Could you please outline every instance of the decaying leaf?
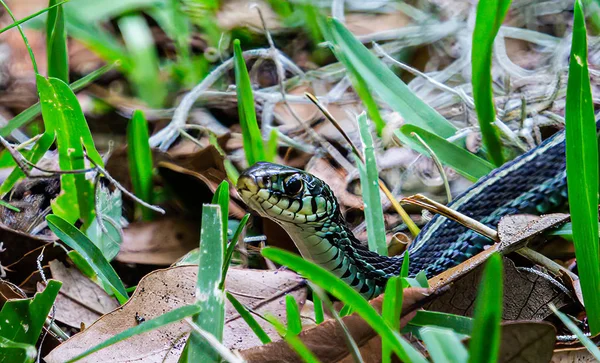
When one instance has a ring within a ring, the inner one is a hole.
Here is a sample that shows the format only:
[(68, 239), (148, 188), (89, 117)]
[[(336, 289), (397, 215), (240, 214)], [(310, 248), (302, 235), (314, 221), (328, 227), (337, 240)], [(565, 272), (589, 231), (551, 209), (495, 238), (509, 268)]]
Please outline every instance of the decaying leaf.
[(559, 213), (540, 216), (524, 215), (511, 215), (503, 217), (498, 224), (498, 232), (500, 239), (500, 243), (498, 250), (505, 254), (525, 246), (529, 240), (549, 229), (554, 228), (566, 222), (570, 219), (570, 215)]
[[(94, 346), (120, 332), (137, 324), (140, 319), (150, 320), (168, 311), (194, 302), (198, 267), (192, 265), (169, 268), (152, 272), (141, 280), (134, 294), (126, 304), (103, 316), (81, 333), (75, 335), (45, 357), (47, 363), (62, 362)], [(227, 289), (241, 301), (259, 313), (279, 307), (274, 313), (281, 318), (285, 317), (285, 293), (291, 294), (301, 303), (306, 298), (306, 288), (303, 280), (291, 271), (266, 271), (229, 269), (226, 285)], [(136, 336), (93, 354), (86, 361), (119, 361), (176, 362), (185, 344), (190, 328), (185, 322), (178, 322), (157, 330)], [(246, 346), (251, 339), (249, 329), (231, 306), (226, 305), (226, 324), (224, 332), (224, 344), (230, 347)], [(271, 331), (271, 338), (277, 339), (276, 335)]]
[(589, 351), (583, 347), (578, 348), (570, 349), (562, 349), (556, 350), (552, 356), (551, 363), (570, 363), (574, 362), (581, 363), (592, 363), (597, 361)]
[[(115, 309), (119, 306), (115, 298), (110, 296), (100, 287), (81, 273), (78, 269), (66, 267), (63, 263), (57, 260), (54, 260), (49, 263), (52, 278), (61, 281), (63, 285), (59, 293), (55, 302), (56, 312), (55, 319), (74, 328), (80, 328), (82, 322), (86, 327), (89, 326), (101, 316)], [(38, 283), (38, 291), (43, 291), (45, 287), (43, 283)]]
[(556, 330), (552, 324), (545, 322), (516, 321), (514, 322), (503, 322), (501, 329), (501, 342), (499, 358), (499, 362), (507, 363), (510, 362), (548, 362), (552, 356), (555, 340), (556, 342)]

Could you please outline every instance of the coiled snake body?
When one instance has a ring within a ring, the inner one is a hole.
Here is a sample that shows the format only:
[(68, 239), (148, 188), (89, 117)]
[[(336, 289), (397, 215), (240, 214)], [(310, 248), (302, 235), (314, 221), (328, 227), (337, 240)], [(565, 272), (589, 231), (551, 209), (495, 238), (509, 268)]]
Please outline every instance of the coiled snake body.
[[(261, 215), (271, 219), (283, 227), (290, 236), (305, 259), (311, 260), (325, 268), (348, 283), (365, 297), (370, 298), (381, 293), (388, 278), (400, 273), (402, 256), (386, 257), (370, 251), (358, 241), (346, 225), (340, 211), (337, 199), (325, 182), (306, 172), (285, 166), (261, 162), (246, 170), (239, 178), (237, 188), (243, 200)], [(519, 213), (545, 213), (565, 203), (567, 195), (565, 161), (565, 131), (556, 134), (534, 149), (505, 164), (477, 182), (452, 202), (449, 207), (495, 228), (502, 216)], [(458, 264), (483, 250), (484, 246), (491, 244), (490, 240), (445, 217), (435, 216), (422, 230), (409, 247), (410, 261), (409, 273), (413, 275), (422, 270), (430, 277)]]

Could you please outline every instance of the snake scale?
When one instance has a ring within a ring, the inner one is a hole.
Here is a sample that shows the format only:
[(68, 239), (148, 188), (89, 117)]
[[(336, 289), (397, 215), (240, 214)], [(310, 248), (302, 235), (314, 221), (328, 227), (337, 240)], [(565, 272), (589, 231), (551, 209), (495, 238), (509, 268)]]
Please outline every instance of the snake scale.
[[(313, 175), (297, 169), (270, 163), (260, 162), (246, 170), (240, 177), (237, 184), (238, 193), (248, 205), (262, 216), (271, 219), (283, 227), (290, 236), (304, 258), (315, 262), (346, 282), (368, 299), (383, 292), (387, 279), (400, 273), (402, 256), (386, 257), (370, 251), (360, 243), (346, 225), (335, 196), (326, 183)], [(565, 204), (567, 195), (566, 178), (565, 135), (562, 130), (537, 147), (496, 169), (478, 181), (447, 206), (492, 227), (496, 227), (502, 216), (519, 213), (545, 213)], [(422, 270), (430, 277), (456, 265), (483, 250), (485, 245), (491, 244), (490, 240), (445, 217), (435, 215), (409, 246), (410, 263), (409, 272), (411, 276)]]

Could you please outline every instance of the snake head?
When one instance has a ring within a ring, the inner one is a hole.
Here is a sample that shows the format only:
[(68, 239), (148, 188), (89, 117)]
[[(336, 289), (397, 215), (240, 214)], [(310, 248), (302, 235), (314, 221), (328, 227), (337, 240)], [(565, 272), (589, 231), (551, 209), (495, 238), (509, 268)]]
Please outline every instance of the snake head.
[(259, 162), (242, 173), (237, 181), (237, 189), (244, 202), (261, 215), (271, 219), (280, 224), (321, 224), (323, 220), (330, 218), (337, 215), (338, 205), (336, 199), (327, 184), (318, 178), (308, 173), (294, 168), (266, 162)]

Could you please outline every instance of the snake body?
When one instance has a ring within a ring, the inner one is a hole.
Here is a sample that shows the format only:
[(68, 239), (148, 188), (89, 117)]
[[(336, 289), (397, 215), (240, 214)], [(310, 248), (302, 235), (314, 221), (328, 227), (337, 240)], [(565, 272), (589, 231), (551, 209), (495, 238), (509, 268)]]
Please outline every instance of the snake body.
[[(320, 265), (346, 282), (368, 299), (382, 293), (388, 278), (399, 274), (402, 263), (402, 256), (388, 257), (372, 252), (359, 242), (346, 225), (335, 196), (325, 182), (310, 174), (300, 170), (276, 164), (261, 162), (244, 171), (238, 181), (237, 188), (242, 199), (253, 209), (263, 216), (271, 219), (283, 227), (293, 240), (303, 257)], [(567, 196), (565, 157), (565, 136), (563, 130), (548, 139), (537, 147), (496, 169), (473, 185), (449, 204), (450, 208), (473, 218), (491, 227), (496, 227), (502, 216), (519, 213), (545, 213), (565, 204)], [(430, 277), (458, 264), (483, 250), (484, 246), (491, 244), (490, 240), (445, 217), (435, 216), (422, 230), (409, 247), (410, 262), (408, 274), (413, 275), (422, 270)]]

